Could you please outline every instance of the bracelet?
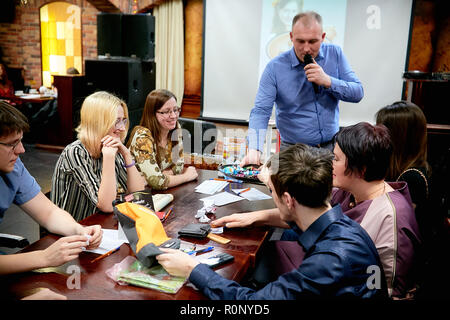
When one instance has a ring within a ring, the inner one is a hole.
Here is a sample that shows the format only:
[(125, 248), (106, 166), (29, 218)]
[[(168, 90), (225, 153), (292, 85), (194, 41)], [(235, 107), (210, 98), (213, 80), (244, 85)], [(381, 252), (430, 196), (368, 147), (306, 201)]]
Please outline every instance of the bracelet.
[(123, 165), (124, 168), (129, 168), (135, 165), (135, 161), (133, 160), (130, 164), (126, 165)]

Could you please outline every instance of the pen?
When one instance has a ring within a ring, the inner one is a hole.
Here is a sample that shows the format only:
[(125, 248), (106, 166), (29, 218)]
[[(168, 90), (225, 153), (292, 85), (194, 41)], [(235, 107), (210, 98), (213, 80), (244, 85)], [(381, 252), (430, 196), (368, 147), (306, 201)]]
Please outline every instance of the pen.
[(248, 188), (243, 190), (237, 193), (238, 196), (243, 193), (248, 191), (252, 189), (250, 187)]
[(185, 253), (189, 254), (190, 255), (194, 253), (196, 249), (196, 244), (192, 244), (194, 245), (192, 247), (188, 249), (189, 248), (183, 249), (179, 249)]
[(225, 175), (224, 174), (224, 178), (233, 181), (231, 182), (239, 183), (243, 183), (243, 181), (238, 179), (236, 179), (232, 177)]
[(191, 255), (196, 254), (208, 252), (213, 250), (214, 248), (215, 247), (212, 246), (202, 249), (197, 250), (188, 252), (187, 254)]
[(230, 178), (226, 179), (218, 178), (212, 178), (209, 180), (222, 181), (223, 181), (235, 183), (241, 183), (244, 181), (235, 179)]
[(112, 254), (120, 249), (120, 246), (118, 246), (118, 247), (98, 257), (92, 260), (90, 263), (92, 263), (104, 258)]
[(210, 180), (220, 181), (233, 182), (235, 181), (219, 178), (211, 178)]
[(173, 208), (172, 206), (164, 215), (162, 221), (164, 222), (168, 217), (171, 213)]

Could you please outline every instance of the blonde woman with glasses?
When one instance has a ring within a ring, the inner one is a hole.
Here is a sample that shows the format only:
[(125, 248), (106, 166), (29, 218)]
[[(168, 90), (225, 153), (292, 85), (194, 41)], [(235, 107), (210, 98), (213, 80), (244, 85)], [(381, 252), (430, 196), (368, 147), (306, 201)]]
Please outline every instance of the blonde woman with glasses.
[(195, 168), (191, 166), (184, 169), (183, 145), (182, 140), (181, 128), (177, 120), (179, 116), (180, 112), (175, 95), (169, 91), (164, 89), (157, 89), (149, 93), (146, 100), (140, 125), (135, 127), (130, 135), (128, 145), (133, 156), (136, 162), (137, 168), (143, 173), (149, 186), (154, 189), (158, 190), (162, 190), (188, 182), (196, 179), (198, 175)]
[(81, 108), (80, 116), (81, 120), (77, 129), (78, 139), (66, 147), (61, 154), (56, 165), (52, 180), (51, 200), (60, 207), (71, 213), (78, 222), (97, 211), (106, 212), (113, 212), (112, 203), (119, 192), (132, 192), (144, 189), (146, 184), (145, 180), (136, 168), (130, 152), (123, 144), (128, 131), (128, 110), (126, 105), (122, 100), (107, 92), (101, 91), (92, 94), (85, 99)]

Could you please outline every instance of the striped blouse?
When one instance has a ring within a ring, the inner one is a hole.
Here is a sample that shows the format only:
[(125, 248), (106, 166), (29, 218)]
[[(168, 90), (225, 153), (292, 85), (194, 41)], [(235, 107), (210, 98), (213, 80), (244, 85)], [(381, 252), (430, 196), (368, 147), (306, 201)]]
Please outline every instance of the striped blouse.
[[(71, 214), (75, 220), (79, 221), (87, 217), (97, 211), (98, 195), (101, 180), (102, 170), (102, 156), (98, 159), (92, 158), (89, 153), (80, 140), (77, 140), (67, 146), (61, 154), (57, 162), (52, 179), (51, 196), (51, 201)], [(115, 169), (118, 193), (126, 191), (127, 185), (127, 173), (124, 167), (124, 160), (121, 154), (117, 153), (115, 160)]]

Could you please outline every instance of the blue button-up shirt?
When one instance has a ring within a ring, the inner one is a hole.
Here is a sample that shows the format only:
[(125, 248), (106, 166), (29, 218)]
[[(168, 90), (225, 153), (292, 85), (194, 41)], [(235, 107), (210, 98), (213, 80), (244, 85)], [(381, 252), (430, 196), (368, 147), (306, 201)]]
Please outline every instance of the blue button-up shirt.
[(255, 101), (255, 105), (250, 114), (248, 139), (250, 149), (257, 149), (262, 151), (265, 138), (265, 133), (272, 111), (274, 103), (276, 107), (276, 124), (280, 134), (281, 141), (291, 143), (302, 143), (314, 145), (330, 141), (339, 128), (339, 111), (338, 104), (339, 100), (350, 102), (359, 102), (363, 97), (363, 89), (362, 85), (351, 68), (340, 47), (332, 44), (322, 43), (319, 53), (315, 60), (331, 79), (331, 88), (319, 87), (319, 92), (315, 94), (312, 83), (307, 80), (304, 69), (305, 64), (299, 61), (293, 48), (277, 56), (268, 63), (261, 77), (260, 84)]
[[(294, 231), (299, 232), (299, 242), (305, 250), (305, 255), (302, 263), (297, 269), (281, 276), (258, 291), (243, 287), (234, 281), (223, 278), (204, 264), (197, 265), (190, 274), (189, 280), (208, 297), (212, 299), (238, 300), (257, 299), (269, 299), (274, 300), (295, 299), (307, 296), (316, 296), (333, 297), (338, 296), (364, 298), (381, 297), (387, 297), (386, 283), (376, 248), (368, 235), (360, 225), (343, 214), (341, 208), (337, 205), (321, 216), (303, 233), (295, 226)], [(370, 289), (367, 283), (372, 283), (369, 278), (372, 274), (373, 265), (380, 270), (380, 289)]]
[(34, 198), (41, 190), (35, 179), (30, 174), (23, 164), (20, 158), (17, 158), (13, 171), (8, 173), (0, 173), (0, 223), (4, 217), (4, 213), (11, 205), (13, 203), (19, 206)]

